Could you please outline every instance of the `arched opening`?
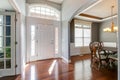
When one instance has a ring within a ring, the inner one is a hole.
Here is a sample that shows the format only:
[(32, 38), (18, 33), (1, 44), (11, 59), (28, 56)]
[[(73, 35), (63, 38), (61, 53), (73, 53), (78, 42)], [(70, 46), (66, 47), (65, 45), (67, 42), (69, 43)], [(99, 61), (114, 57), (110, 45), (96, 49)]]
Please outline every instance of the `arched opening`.
[(59, 57), (60, 51), (60, 41), (61, 43), (60, 38), (61, 34), (60, 30), (61, 32), (60, 17), (60, 11), (50, 6), (41, 4), (37, 5), (32, 5), (34, 4), (30, 5), (29, 4), (28, 11), (28, 15), (26, 20), (27, 26), (27, 42), (28, 40), (27, 45), (28, 43), (27, 48), (27, 62), (33, 61), (46, 59)]

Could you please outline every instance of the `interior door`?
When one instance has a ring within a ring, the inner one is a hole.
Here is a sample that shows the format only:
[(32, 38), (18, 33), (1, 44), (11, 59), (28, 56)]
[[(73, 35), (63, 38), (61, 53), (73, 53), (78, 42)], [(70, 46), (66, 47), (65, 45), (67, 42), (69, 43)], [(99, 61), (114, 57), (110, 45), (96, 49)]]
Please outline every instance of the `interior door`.
[(15, 75), (15, 13), (7, 12), (0, 12), (0, 76), (4, 76)]
[(55, 54), (56, 56), (55, 51), (55, 31), (56, 27), (55, 29), (56, 25), (54, 24), (57, 24), (55, 21), (43, 19), (39, 18), (29, 17), (27, 19), (27, 62), (32, 61), (47, 59), (51, 58), (55, 58)]

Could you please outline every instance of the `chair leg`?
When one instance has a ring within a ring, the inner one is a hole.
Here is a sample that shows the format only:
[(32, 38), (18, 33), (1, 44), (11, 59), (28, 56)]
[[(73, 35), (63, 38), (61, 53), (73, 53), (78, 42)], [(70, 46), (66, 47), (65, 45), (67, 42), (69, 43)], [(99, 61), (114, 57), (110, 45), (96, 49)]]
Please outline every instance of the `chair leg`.
[(94, 63), (94, 60), (92, 56), (91, 58), (91, 62), (90, 66), (93, 67)]
[(101, 60), (98, 65), (98, 70), (100, 70), (102, 66)]

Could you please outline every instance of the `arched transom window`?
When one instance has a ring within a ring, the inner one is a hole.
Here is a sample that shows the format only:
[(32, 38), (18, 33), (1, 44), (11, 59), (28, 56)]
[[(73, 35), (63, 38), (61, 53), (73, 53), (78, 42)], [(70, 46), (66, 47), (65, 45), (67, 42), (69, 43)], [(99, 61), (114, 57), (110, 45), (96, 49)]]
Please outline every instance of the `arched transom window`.
[(29, 16), (38, 17), (46, 19), (59, 20), (60, 20), (60, 12), (54, 8), (51, 7), (46, 5), (33, 5), (29, 7)]

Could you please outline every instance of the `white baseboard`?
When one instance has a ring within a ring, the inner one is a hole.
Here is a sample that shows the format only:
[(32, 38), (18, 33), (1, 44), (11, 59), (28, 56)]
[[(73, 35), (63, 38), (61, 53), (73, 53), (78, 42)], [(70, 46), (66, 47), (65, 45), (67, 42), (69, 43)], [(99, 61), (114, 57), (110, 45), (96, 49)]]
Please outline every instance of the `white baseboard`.
[(61, 58), (65, 61), (62, 62), (69, 63), (69, 60), (62, 56)]
[(71, 63), (71, 59), (69, 59), (69, 63)]
[(92, 52), (84, 52), (77, 54), (71, 53), (70, 57), (71, 56), (75, 56), (87, 54), (90, 54)]

